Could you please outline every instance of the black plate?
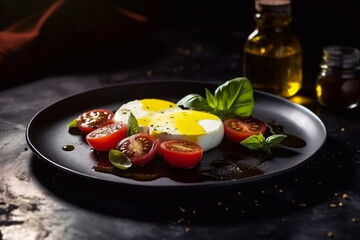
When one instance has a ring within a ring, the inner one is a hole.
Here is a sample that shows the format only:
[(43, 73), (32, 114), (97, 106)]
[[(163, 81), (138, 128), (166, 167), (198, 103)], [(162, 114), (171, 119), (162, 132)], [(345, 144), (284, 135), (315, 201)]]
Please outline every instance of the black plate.
[[(265, 172), (264, 174), (232, 181), (210, 181), (190, 183), (179, 182), (165, 177), (150, 181), (138, 181), (109, 174), (98, 172), (92, 170), (96, 160), (89, 147), (80, 136), (73, 135), (68, 132), (67, 124), (84, 111), (96, 108), (105, 108), (115, 111), (122, 104), (131, 100), (145, 98), (160, 98), (176, 102), (184, 96), (190, 93), (198, 93), (204, 96), (206, 87), (213, 91), (219, 84), (188, 81), (181, 81), (177, 82), (147, 82), (127, 83), (89, 91), (63, 99), (43, 109), (32, 118), (27, 127), (26, 138), (30, 147), (37, 156), (51, 164), (65, 171), (88, 178), (134, 187), (167, 188), (182, 188), (228, 186), (238, 185), (268, 179), (283, 174), (300, 166), (311, 159), (322, 146), (326, 138), (326, 130), (321, 120), (307, 108), (276, 96), (258, 91), (254, 91), (255, 107), (252, 115), (267, 122), (273, 121), (284, 126), (285, 132), (298, 136), (307, 142), (306, 146), (302, 148), (295, 148), (296, 154), (284, 157), (277, 157), (260, 164), (259, 167)], [(67, 152), (62, 150), (63, 146), (68, 144), (75, 145), (75, 150)], [(205, 153), (205, 160), (208, 155)]]

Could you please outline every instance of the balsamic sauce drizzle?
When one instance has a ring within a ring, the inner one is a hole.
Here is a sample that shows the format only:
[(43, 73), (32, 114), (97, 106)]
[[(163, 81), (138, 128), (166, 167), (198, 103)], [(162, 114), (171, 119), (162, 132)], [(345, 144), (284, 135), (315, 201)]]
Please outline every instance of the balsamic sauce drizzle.
[[(290, 156), (298, 153), (290, 149), (279, 147), (274, 148), (273, 155), (268, 155), (262, 152), (254, 151), (248, 149), (240, 144), (236, 144), (224, 139), (219, 147), (205, 153), (204, 157), (198, 166), (190, 169), (185, 169), (175, 168), (166, 163), (162, 158), (158, 156), (145, 166), (134, 166), (126, 170), (120, 170), (113, 166), (108, 160), (107, 154), (97, 152), (93, 152), (97, 163), (93, 168), (94, 171), (112, 174), (120, 177), (127, 178), (139, 181), (151, 181), (162, 177), (166, 177), (175, 181), (184, 182), (225, 181), (232, 180), (236, 180), (264, 174), (265, 172), (258, 165), (277, 156)], [(306, 142), (302, 139), (294, 135), (289, 134), (283, 131), (283, 127), (272, 122), (267, 124), (268, 127), (264, 137), (274, 134), (284, 134), (289, 136), (282, 141), (281, 145), (292, 148), (301, 148), (306, 146)]]

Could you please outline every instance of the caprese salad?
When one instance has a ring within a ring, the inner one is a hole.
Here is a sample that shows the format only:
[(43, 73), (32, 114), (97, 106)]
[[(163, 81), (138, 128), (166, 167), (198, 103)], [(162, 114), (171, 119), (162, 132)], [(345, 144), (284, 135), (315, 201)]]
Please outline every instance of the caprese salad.
[(266, 132), (267, 125), (261, 120), (251, 116), (254, 105), (253, 92), (250, 82), (247, 78), (236, 78), (226, 82), (218, 87), (213, 94), (205, 88), (205, 98), (198, 94), (189, 94), (176, 103), (161, 99), (151, 98), (133, 100), (124, 104), (114, 113), (107, 109), (94, 109), (83, 113), (74, 119), (68, 126), (78, 128), (86, 137), (86, 141), (93, 150), (103, 152), (109, 152), (108, 157), (113, 166), (125, 170), (134, 165), (139, 166), (148, 164), (156, 155), (160, 155), (170, 165), (177, 168), (193, 168), (200, 162), (205, 152), (216, 147), (223, 141), (224, 137), (235, 143), (243, 145), (253, 150), (261, 150), (271, 155), (271, 148), (281, 142), (287, 136), (283, 134), (275, 134), (266, 138), (262, 135)]

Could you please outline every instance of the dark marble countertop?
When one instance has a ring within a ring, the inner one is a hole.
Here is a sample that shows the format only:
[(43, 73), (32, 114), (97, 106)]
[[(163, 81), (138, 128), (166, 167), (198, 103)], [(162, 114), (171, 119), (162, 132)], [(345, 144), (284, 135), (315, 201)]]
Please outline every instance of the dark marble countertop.
[[(104, 78), (121, 79), (123, 74), (114, 74), (108, 75), (71, 76), (51, 77), (4, 91), (0, 93), (0, 114), (1, 118), (0, 135), (1, 149), (0, 174), (0, 239), (60, 239), (103, 239), (167, 239), (171, 238), (184, 239), (229, 239), (243, 236), (247, 239), (277, 239), (281, 238), (302, 239), (322, 239), (331, 233), (338, 239), (356, 239), (360, 233), (360, 193), (360, 151), (359, 138), (360, 130), (358, 110), (334, 110), (321, 107), (315, 102), (310, 107), (324, 122), (328, 135), (325, 145), (316, 159), (300, 169), (269, 182), (260, 183), (254, 186), (220, 192), (169, 194), (146, 192), (129, 192), (114, 189), (94, 183), (89, 185), (85, 180), (56, 169), (38, 158), (30, 151), (25, 139), (26, 125), (35, 113), (50, 104), (64, 97), (90, 89), (109, 85)], [(138, 79), (149, 78), (139, 74)]]
[[(319, 105), (315, 99), (313, 89), (319, 54), (304, 39), (304, 87), (293, 100), (307, 107), (323, 121), (327, 131), (327, 140), (316, 158), (301, 168), (267, 181), (222, 191), (174, 192), (131, 191), (98, 182), (94, 182), (58, 169), (40, 159), (30, 150), (25, 137), (26, 125), (38, 111), (59, 100), (85, 91), (119, 83), (151, 80), (170, 81), (179, 79), (222, 82), (241, 74), (241, 50), (247, 34), (234, 28), (223, 28), (214, 24), (201, 29), (195, 27), (186, 35), (176, 41), (156, 58), (137, 66), (98, 73), (55, 73), (4, 89), (0, 93), (0, 239), (210, 239), (358, 239), (360, 234), (360, 107), (350, 110), (326, 108)], [(214, 32), (220, 32), (224, 38), (212, 38)]]

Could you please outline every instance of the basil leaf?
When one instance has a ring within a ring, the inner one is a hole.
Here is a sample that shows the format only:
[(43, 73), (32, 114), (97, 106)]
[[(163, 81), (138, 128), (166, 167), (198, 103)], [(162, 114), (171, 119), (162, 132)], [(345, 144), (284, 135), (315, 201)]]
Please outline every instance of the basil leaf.
[(215, 98), (219, 101), (218, 109), (223, 110), (224, 114), (223, 118), (225, 119), (240, 116), (250, 116), (252, 112), (254, 105), (253, 94), (253, 90), (250, 81), (246, 78), (242, 77), (242, 78), (238, 77), (230, 80), (221, 85), (216, 89), (215, 94)]
[(72, 120), (67, 126), (70, 128), (74, 128), (78, 127), (77, 124), (77, 118), (76, 118)]
[(277, 134), (269, 136), (266, 140), (267, 145), (270, 147), (276, 146), (277, 145), (281, 143), (281, 141), (287, 137), (287, 135), (281, 134)]
[(249, 137), (242, 141), (241, 142), (242, 145), (252, 150), (257, 150), (261, 149), (261, 143), (260, 143), (255, 135), (253, 135)]
[(213, 95), (208, 89), (205, 89), (206, 99), (198, 94), (190, 94), (181, 99), (177, 104), (177, 105), (185, 107), (190, 109), (209, 112), (216, 115), (221, 119), (224, 120), (228, 118), (242, 116), (250, 116), (252, 112), (254, 106), (253, 93), (252, 87), (249, 80), (243, 77), (241, 79), (240, 77), (229, 80), (218, 87)]
[(242, 145), (252, 150), (261, 150), (265, 141), (265, 140), (264, 136), (260, 133), (259, 135), (252, 135), (240, 142)]
[(218, 102), (214, 95), (206, 88), (205, 89), (206, 94), (206, 98), (208, 105), (212, 108), (217, 108)]
[(252, 150), (260, 150), (270, 155), (272, 154), (271, 149), (273, 147), (279, 144), (283, 139), (287, 137), (287, 136), (282, 134), (278, 134), (272, 135), (265, 139), (261, 132), (257, 135), (252, 135), (242, 141), (241, 142), (242, 145)]
[(128, 120), (126, 134), (126, 136), (130, 136), (135, 134), (139, 132), (139, 129), (138, 122), (135, 116), (130, 112), (130, 114)]
[(262, 151), (269, 155), (273, 154), (272, 153), (271, 148), (267, 145), (263, 145), (263, 147), (261, 149)]
[(202, 111), (207, 111), (207, 112), (211, 111), (211, 108), (208, 103), (207, 100), (198, 94), (190, 94), (186, 96), (179, 101), (177, 103), (178, 106), (182, 106), (185, 108), (187, 108)]
[(122, 153), (121, 151), (115, 150), (114, 151), (113, 149), (109, 151), (109, 155), (108, 156), (109, 160), (112, 164), (114, 166), (122, 170), (125, 170), (131, 167), (132, 165), (132, 164), (129, 158), (123, 154)]

